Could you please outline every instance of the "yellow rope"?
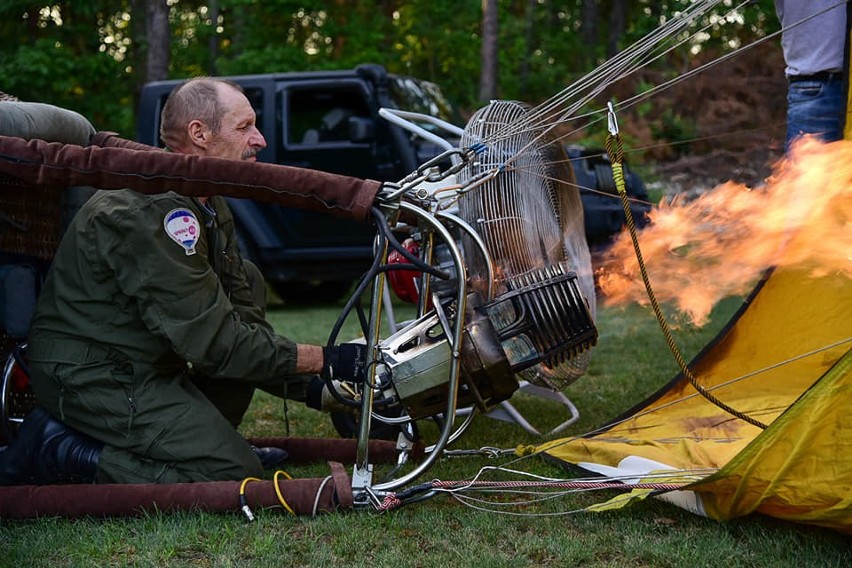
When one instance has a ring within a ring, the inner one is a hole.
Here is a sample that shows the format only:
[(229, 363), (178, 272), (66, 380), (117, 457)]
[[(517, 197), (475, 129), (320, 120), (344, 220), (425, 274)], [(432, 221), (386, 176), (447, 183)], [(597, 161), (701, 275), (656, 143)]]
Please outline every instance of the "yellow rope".
[(668, 346), (683, 374), (700, 395), (718, 407), (732, 415), (764, 430), (766, 425), (724, 403), (700, 385), (682, 357), (668, 326), (667, 322), (656, 298), (648, 276), (636, 233), (635, 225), (626, 190), (623, 172), (623, 144), (614, 122), (614, 114), (611, 118), (610, 134), (606, 137), (606, 149), (611, 161), (613, 178), (620, 197), (631, 239), (647, 294)]

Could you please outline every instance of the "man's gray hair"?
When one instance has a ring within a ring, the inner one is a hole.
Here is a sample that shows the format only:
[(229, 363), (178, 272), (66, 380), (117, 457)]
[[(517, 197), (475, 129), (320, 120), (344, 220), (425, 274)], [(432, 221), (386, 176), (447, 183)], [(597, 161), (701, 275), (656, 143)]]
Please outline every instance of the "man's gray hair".
[(186, 127), (192, 120), (199, 120), (207, 125), (214, 133), (218, 132), (221, 126), (221, 118), (223, 111), (219, 98), (218, 85), (227, 85), (243, 93), (243, 89), (238, 84), (226, 79), (210, 77), (198, 77), (188, 80), (176, 87), (169, 96), (162, 110), (160, 128), (160, 136), (166, 146), (173, 149), (186, 143)]

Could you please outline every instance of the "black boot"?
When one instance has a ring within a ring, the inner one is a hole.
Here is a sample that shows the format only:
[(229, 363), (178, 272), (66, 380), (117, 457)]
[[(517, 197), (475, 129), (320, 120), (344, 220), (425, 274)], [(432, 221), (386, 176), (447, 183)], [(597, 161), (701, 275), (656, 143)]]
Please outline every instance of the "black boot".
[(71, 429), (53, 418), (42, 408), (36, 407), (24, 420), (16, 438), (0, 456), (0, 485), (79, 483), (91, 483), (95, 481), (98, 461), (103, 444)]
[(254, 453), (259, 459), (264, 470), (274, 469), (284, 463), (289, 456), (288, 452), (284, 449), (273, 447), (258, 447), (252, 446), (251, 448)]

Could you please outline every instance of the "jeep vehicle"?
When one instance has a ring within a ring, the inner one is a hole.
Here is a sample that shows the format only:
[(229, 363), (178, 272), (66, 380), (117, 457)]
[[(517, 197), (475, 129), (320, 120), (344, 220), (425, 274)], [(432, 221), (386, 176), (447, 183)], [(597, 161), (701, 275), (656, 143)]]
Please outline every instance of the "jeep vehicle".
[[(398, 181), (445, 149), (434, 142), (413, 134), (379, 116), (380, 108), (421, 113), (458, 126), (462, 121), (436, 84), (413, 78), (389, 74), (380, 65), (364, 64), (352, 70), (299, 72), (226, 77), (242, 86), (257, 114), (258, 127), (269, 145), (258, 154), (258, 160), (383, 181)], [(284, 299), (319, 301), (338, 298), (368, 269), (372, 254), (374, 232), (373, 228), (315, 213), (230, 198), (243, 254), (256, 263), (274, 290)], [(181, 80), (150, 82), (142, 90), (138, 115), (137, 141), (162, 148), (159, 136), (160, 112), (169, 93)], [(587, 211), (587, 233), (590, 239), (606, 239), (624, 223), (618, 199), (602, 199), (598, 194), (583, 192), (583, 200), (599, 212)], [(579, 169), (580, 185), (594, 188), (609, 181), (595, 179), (606, 172), (590, 156), (573, 156), (590, 162)]]

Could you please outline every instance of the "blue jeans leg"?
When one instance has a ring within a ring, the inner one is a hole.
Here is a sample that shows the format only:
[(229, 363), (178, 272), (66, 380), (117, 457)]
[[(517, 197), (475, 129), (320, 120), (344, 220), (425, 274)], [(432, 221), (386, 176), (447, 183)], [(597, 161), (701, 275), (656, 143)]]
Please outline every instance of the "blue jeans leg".
[(794, 81), (789, 84), (787, 102), (787, 135), (784, 149), (789, 149), (791, 141), (802, 134), (816, 134), (824, 141), (829, 142), (841, 139), (845, 106), (843, 98), (842, 80), (838, 77), (825, 80)]

